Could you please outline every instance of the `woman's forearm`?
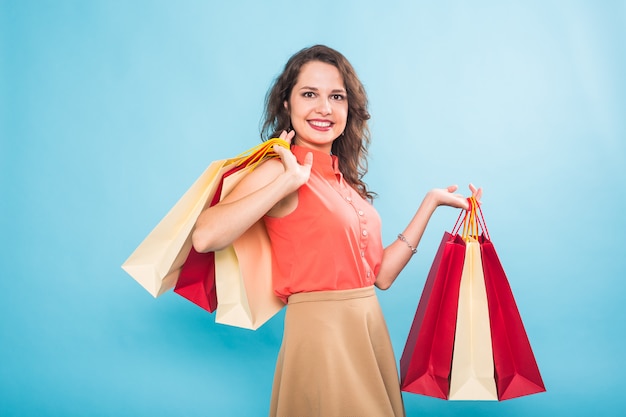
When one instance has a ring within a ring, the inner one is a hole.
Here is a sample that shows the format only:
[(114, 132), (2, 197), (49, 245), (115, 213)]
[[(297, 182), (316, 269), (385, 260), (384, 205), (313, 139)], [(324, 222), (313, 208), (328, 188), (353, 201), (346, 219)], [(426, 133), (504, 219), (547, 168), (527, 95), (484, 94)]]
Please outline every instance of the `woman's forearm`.
[(230, 244), (261, 218), (284, 197), (285, 179), (279, 175), (275, 180), (263, 187), (235, 201), (224, 203), (205, 209), (199, 216), (192, 234), (192, 243), (197, 252), (208, 252), (222, 249)]
[(384, 249), (381, 265), (376, 282), (376, 286), (381, 289), (385, 289), (389, 288), (414, 254), (411, 248), (417, 248), (428, 223), (438, 204), (433, 193), (428, 193), (425, 197), (412, 219), (402, 234), (405, 238), (407, 242), (397, 239)]
[[(383, 257), (376, 282), (377, 287), (384, 289), (389, 288), (410, 259), (413, 254), (412, 248), (417, 248), (429, 221), (436, 208), (440, 206), (448, 206), (467, 210), (469, 207), (469, 203), (463, 195), (455, 193), (458, 187), (455, 185), (442, 189), (434, 189), (428, 192), (413, 218), (403, 233), (407, 242), (397, 239), (384, 250)], [(470, 184), (469, 187), (474, 197), (479, 200), (482, 194), (482, 189), (477, 188)]]

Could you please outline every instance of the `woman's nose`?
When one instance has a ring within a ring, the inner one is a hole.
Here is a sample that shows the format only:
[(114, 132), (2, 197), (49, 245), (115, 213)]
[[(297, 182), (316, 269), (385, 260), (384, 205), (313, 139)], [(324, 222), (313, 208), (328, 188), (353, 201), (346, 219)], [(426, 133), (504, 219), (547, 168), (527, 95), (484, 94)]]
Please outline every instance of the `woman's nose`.
[(317, 108), (318, 113), (319, 113), (323, 115), (327, 115), (332, 113), (332, 107), (329, 99), (324, 98), (320, 98)]

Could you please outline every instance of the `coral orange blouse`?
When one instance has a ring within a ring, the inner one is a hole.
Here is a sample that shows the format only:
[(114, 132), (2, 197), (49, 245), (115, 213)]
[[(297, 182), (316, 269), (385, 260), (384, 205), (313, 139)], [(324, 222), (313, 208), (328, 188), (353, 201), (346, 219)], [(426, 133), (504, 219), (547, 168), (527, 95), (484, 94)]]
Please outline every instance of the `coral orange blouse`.
[(308, 152), (313, 152), (313, 165), (310, 178), (298, 191), (298, 206), (292, 213), (280, 218), (265, 216), (264, 219), (272, 246), (273, 285), (275, 292), (285, 303), (291, 294), (303, 292), (351, 289), (373, 285), (381, 263), (383, 253), (380, 218), (374, 207), (362, 198), (344, 179), (338, 168), (338, 157), (295, 145), (290, 148), (301, 164)]

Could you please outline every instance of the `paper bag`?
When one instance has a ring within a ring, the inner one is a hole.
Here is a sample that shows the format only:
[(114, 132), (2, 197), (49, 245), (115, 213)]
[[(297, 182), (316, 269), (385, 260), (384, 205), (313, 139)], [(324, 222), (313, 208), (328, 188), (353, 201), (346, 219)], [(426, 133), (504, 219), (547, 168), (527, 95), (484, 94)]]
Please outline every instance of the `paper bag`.
[(499, 401), (546, 391), (527, 335), (507, 278), (494, 247), (491, 241), (483, 234), (480, 241), (483, 268), (490, 314), (491, 335), (494, 354), (495, 374)]
[(453, 235), (446, 232), (443, 237), (427, 278), (400, 362), (401, 378), (401, 389), (404, 391), (446, 399), (449, 391), (449, 379), (457, 313), (457, 304), (465, 253), (465, 243), (457, 233)]
[(155, 298), (175, 286), (182, 266), (185, 262), (191, 247), (190, 234), (196, 220), (215, 190), (212, 186), (230, 167), (227, 160), (214, 161), (209, 166), (142, 242), (123, 264), (122, 268), (146, 289)]
[(466, 251), (458, 301), (458, 311), (450, 380), (449, 400), (498, 400), (494, 374), (494, 368), (488, 305), (482, 266), (479, 242), (471, 238), (466, 243)]
[[(285, 304), (274, 294), (272, 282), (272, 257), (270, 241), (262, 218), (252, 226), (229, 247), (215, 253), (215, 270), (217, 297), (219, 301), (216, 313), (216, 322), (255, 330), (280, 310)], [(248, 173), (245, 169), (225, 178), (221, 198), (225, 198), (240, 180)]]

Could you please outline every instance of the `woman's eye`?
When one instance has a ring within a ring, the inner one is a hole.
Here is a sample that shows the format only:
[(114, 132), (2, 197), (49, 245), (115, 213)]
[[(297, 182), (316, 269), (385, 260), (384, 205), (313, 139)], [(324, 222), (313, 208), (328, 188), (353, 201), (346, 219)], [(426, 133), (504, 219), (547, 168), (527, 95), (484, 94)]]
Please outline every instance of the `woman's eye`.
[(313, 92), (304, 92), (303, 95), (303, 97), (308, 98), (313, 98), (315, 96)]
[(339, 94), (335, 94), (330, 97), (334, 100), (340, 101), (345, 99), (345, 97), (343, 95)]

